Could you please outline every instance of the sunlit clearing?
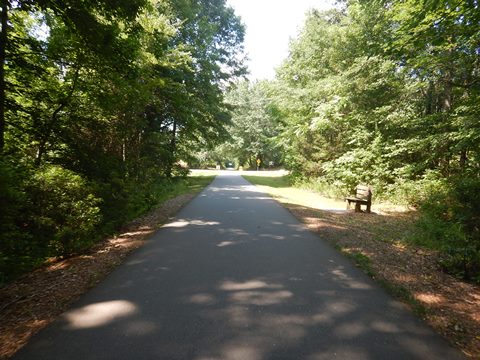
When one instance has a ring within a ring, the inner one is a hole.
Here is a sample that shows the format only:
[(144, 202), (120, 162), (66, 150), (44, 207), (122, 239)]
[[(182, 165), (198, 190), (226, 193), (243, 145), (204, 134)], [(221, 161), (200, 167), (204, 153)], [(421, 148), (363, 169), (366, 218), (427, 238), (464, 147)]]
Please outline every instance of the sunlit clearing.
[(102, 326), (110, 323), (116, 320), (135, 314), (137, 311), (137, 307), (131, 302), (123, 300), (117, 300), (115, 301), (110, 301), (93, 304), (68, 312), (65, 317), (69, 323), (68, 327), (71, 329), (82, 329)]

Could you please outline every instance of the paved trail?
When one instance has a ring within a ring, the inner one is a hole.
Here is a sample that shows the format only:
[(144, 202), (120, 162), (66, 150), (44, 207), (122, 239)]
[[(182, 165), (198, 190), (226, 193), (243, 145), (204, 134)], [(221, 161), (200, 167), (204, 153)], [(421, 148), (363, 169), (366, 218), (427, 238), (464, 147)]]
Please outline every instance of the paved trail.
[(453, 349), (335, 251), (306, 229), (286, 210), (238, 176), (233, 174), (220, 176), (203, 192), (179, 213), (175, 221), (163, 227), (146, 245), (131, 256), (103, 282), (87, 294), (55, 323), (32, 339), (31, 343), (19, 353), (15, 359), (83, 359), (169, 359), (215, 360), (318, 359), (463, 359), (460, 353)]

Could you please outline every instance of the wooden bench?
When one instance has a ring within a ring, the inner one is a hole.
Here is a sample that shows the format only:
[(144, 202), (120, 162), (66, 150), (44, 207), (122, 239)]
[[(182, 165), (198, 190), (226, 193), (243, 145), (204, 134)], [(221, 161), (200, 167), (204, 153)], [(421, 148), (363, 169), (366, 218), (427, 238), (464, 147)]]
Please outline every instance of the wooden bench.
[(368, 185), (357, 185), (354, 197), (347, 197), (344, 199), (348, 202), (347, 209), (350, 209), (351, 202), (355, 202), (355, 212), (361, 212), (361, 204), (366, 205), (366, 212), (369, 213), (371, 212), (372, 188)]

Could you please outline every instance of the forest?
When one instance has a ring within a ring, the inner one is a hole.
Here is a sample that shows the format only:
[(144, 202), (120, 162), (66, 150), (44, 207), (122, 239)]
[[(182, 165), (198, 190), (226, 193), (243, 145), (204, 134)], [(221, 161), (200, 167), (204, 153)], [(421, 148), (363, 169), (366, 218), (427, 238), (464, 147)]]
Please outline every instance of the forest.
[(224, 0), (40, 0), (2, 1), (0, 64), (0, 266), (0, 283), (41, 264), (49, 257), (70, 255), (87, 248), (126, 221), (137, 216), (157, 203), (160, 195), (171, 190), (188, 171), (180, 160), (188, 161), (192, 150), (212, 146), (225, 139), (224, 127), (230, 117), (222, 92), (237, 77), (245, 72), (242, 60), (244, 26)]
[(245, 168), (253, 168), (259, 158), (263, 168), (271, 165), (289, 168), (293, 182), (309, 184), (319, 191), (339, 198), (362, 182), (374, 187), (375, 198), (410, 205), (419, 211), (418, 230), (424, 244), (438, 247), (445, 254), (444, 265), (452, 272), (480, 282), (480, 8), (477, 0), (340, 0), (334, 9), (323, 12), (311, 9), (297, 38), (291, 40), (289, 54), (277, 71), (275, 80), (253, 81), (241, 80), (246, 73), (243, 47), (244, 25), (224, 0), (18, 0), (2, 1), (0, 48), (0, 282), (41, 264), (50, 256), (68, 256), (89, 246), (127, 220), (154, 206), (157, 198), (186, 176), (189, 166), (211, 166), (228, 159)]

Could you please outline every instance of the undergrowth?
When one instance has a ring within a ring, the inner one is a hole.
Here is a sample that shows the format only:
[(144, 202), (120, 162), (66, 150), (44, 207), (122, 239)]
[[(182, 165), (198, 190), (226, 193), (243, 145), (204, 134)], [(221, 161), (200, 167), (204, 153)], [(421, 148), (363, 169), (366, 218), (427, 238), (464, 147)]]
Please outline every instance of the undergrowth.
[(137, 217), (144, 214), (157, 205), (171, 198), (188, 193), (197, 192), (212, 181), (213, 176), (179, 176), (170, 178), (154, 177), (145, 182), (128, 182), (122, 179), (113, 179), (108, 183), (92, 182), (78, 174), (59, 166), (51, 165), (36, 169), (26, 167), (19, 173), (20, 166), (11, 167), (7, 162), (0, 162), (0, 260), (0, 286), (29, 271), (43, 264), (45, 260), (51, 257), (69, 257), (84, 251), (106, 236), (112, 234), (124, 224)]

